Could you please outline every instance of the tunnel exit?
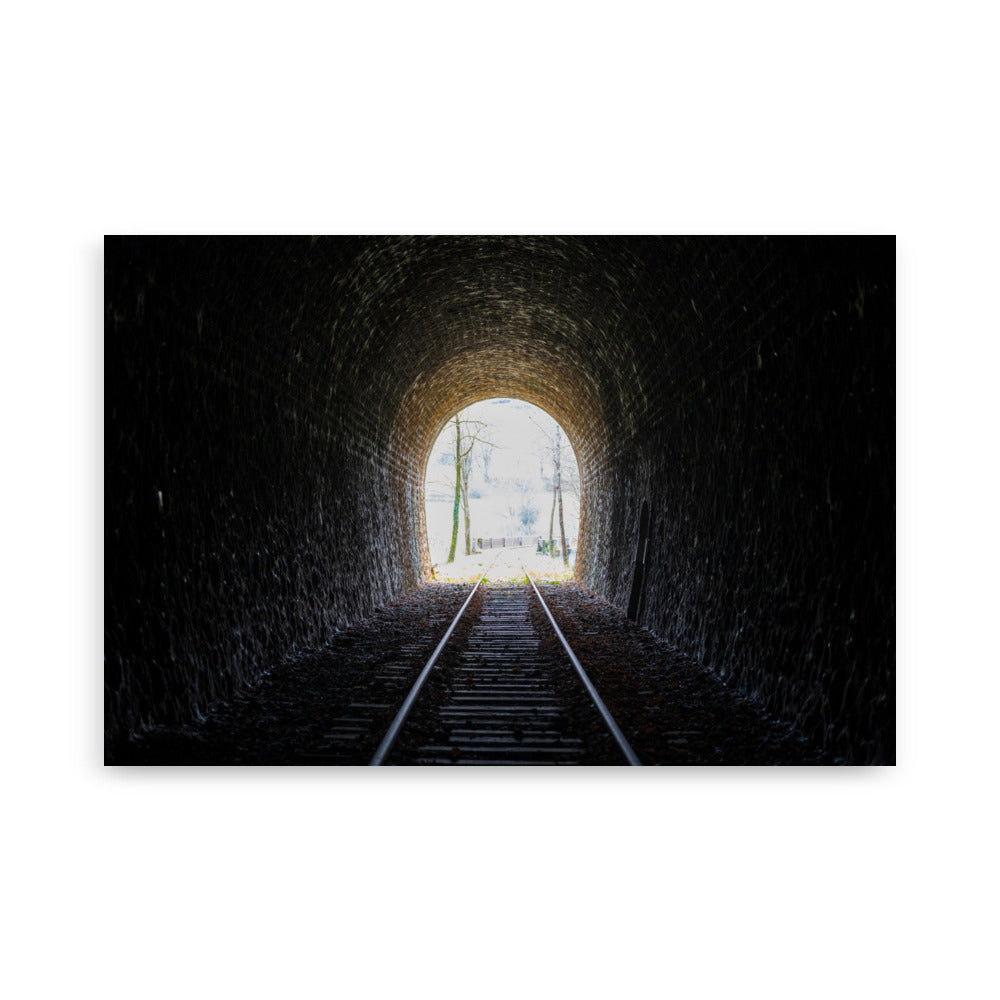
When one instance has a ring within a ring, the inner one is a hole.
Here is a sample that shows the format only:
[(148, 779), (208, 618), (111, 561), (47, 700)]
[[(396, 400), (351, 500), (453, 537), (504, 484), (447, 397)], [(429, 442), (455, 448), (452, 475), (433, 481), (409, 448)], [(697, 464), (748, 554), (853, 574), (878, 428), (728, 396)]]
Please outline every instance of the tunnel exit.
[(475, 576), (489, 562), (491, 578), (514, 578), (520, 573), (522, 560), (548, 579), (570, 579), (575, 567), (583, 498), (579, 465), (565, 429), (542, 408), (512, 397), (482, 400), (453, 414), (444, 425), (426, 460), (424, 477), (425, 519), (434, 579), (465, 579)]

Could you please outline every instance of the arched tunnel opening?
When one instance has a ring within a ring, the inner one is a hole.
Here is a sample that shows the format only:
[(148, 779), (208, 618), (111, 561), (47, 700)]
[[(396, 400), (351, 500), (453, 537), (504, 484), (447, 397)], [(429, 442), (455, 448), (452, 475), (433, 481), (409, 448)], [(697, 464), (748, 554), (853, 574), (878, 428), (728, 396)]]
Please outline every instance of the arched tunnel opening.
[[(607, 450), (607, 431), (593, 388), (585, 385), (580, 372), (542, 342), (535, 344), (522, 320), (521, 326), (497, 327), (493, 336), (482, 337), (484, 343), (470, 347), (460, 341), (455, 353), (415, 378), (406, 390), (394, 421), (392, 440), (399, 456), (400, 477), (394, 485), (393, 495), (406, 500), (404, 517), (409, 517), (411, 534), (421, 546), (420, 554), (423, 576), (429, 575), (428, 553), (422, 548), (426, 530), (421, 520), (424, 461), (449, 417), (475, 403), (493, 398), (507, 397), (522, 400), (544, 411), (563, 428), (573, 447), (582, 474), (587, 479), (594, 461)], [(580, 560), (590, 557), (595, 544), (586, 520), (580, 527)], [(516, 339), (523, 341), (514, 348), (511, 342)], [(414, 510), (419, 520), (411, 521)]]
[(125, 760), (128, 743), (151, 729), (189, 724), (214, 704), (240, 697), (269, 672), (415, 591), (431, 572), (424, 517), (423, 462), (449, 416), (477, 400), (513, 396), (545, 409), (564, 427), (576, 450), (588, 493), (575, 570), (575, 582), (836, 759), (857, 764), (895, 760), (895, 246), (892, 238), (359, 237), (305, 238), (108, 237), (105, 246), (105, 760)]
[[(516, 578), (523, 560), (552, 577), (554, 569), (575, 567), (582, 516), (585, 510), (585, 485), (571, 436), (547, 410), (515, 397), (485, 398), (455, 411), (446, 421), (429, 452), (421, 460), (423, 491), (421, 543), (429, 548), (432, 579), (464, 577), (488, 564), (490, 578)], [(559, 565), (550, 564), (549, 559), (560, 559)]]

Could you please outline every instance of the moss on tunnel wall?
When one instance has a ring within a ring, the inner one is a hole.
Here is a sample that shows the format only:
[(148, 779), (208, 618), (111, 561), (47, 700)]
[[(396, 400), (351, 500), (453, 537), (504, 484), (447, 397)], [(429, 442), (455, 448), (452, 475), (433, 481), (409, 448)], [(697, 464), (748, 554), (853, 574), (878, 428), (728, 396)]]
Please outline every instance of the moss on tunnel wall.
[(106, 246), (106, 720), (110, 740), (146, 723), (179, 720), (234, 690), (299, 646), (320, 644), (334, 627), (365, 615), (422, 578), (420, 464), (445, 418), (477, 397), (514, 394), (544, 407), (568, 429), (580, 458), (586, 502), (578, 568), (579, 579), (624, 609), (632, 581), (640, 504), (649, 501), (652, 526), (641, 621), (849, 760), (888, 760), (894, 755), (894, 246), (892, 240), (522, 238), (108, 239)]

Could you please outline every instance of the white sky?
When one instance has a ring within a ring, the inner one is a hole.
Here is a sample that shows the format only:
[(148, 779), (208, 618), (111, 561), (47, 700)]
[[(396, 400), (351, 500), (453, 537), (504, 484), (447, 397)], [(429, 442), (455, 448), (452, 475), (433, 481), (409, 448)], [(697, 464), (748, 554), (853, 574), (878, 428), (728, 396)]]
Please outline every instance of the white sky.
[[(540, 467), (546, 446), (546, 434), (553, 436), (558, 423), (543, 410), (522, 400), (501, 398), (482, 401), (462, 410), (463, 419), (483, 421), (487, 425), (486, 432), (496, 445), (491, 451), (490, 474), (493, 478), (520, 478), (541, 481)], [(454, 431), (450, 422), (442, 432), (433, 448), (427, 464), (428, 484), (445, 479), (451, 482), (453, 470), (442, 464), (442, 456), (454, 455)], [(570, 450), (562, 452), (565, 465), (575, 464), (576, 460), (566, 434), (562, 431), (562, 442)], [(478, 461), (474, 465), (472, 482), (478, 485), (483, 483), (482, 469)]]

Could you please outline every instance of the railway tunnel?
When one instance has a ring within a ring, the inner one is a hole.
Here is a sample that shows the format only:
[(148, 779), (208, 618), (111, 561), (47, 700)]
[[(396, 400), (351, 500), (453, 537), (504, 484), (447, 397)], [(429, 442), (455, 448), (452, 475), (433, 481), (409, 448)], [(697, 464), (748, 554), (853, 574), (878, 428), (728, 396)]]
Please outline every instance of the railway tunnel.
[(234, 696), (291, 654), (314, 647), (419, 585), (430, 570), (423, 511), (423, 462), (447, 418), (467, 404), (490, 397), (513, 396), (545, 408), (566, 429), (579, 458), (584, 494), (576, 580), (844, 762), (889, 763), (895, 760), (895, 243), (893, 238), (412, 237), (250, 238), (108, 237), (105, 242), (105, 745), (109, 763), (130, 734), (195, 718), (211, 703)]

